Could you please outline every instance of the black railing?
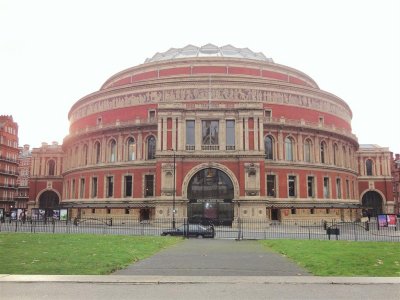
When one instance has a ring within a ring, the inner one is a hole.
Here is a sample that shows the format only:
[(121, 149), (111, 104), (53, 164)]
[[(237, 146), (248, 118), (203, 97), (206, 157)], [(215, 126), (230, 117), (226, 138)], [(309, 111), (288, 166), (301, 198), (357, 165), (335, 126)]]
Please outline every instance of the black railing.
[[(400, 224), (399, 219), (396, 226), (380, 227), (376, 221), (362, 222), (310, 221), (276, 221), (239, 218), (228, 223), (218, 225), (212, 224), (203, 224), (204, 227), (212, 226), (215, 234), (215, 238), (226, 239), (298, 239), (331, 240), (376, 241), (385, 241), (400, 242)], [(65, 220), (56, 220), (52, 218), (17, 220), (6, 218), (0, 223), (0, 232), (29, 232), (36, 233), (40, 232), (59, 233), (115, 234), (122, 235), (136, 235), (159, 236), (173, 228), (172, 218), (166, 218), (146, 220), (141, 220), (136, 218), (116, 217), (102, 218), (76, 218)], [(176, 218), (176, 228), (194, 223), (185, 218)]]

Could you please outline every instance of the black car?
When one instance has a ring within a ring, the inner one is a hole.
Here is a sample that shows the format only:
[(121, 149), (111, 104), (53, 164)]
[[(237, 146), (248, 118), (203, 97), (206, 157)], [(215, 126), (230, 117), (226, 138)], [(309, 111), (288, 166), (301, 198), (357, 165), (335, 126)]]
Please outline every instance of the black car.
[(214, 238), (215, 234), (214, 227), (212, 226), (204, 226), (200, 224), (186, 224), (178, 227), (174, 229), (169, 229), (165, 230), (160, 234), (163, 236), (185, 236), (189, 237), (206, 238)]

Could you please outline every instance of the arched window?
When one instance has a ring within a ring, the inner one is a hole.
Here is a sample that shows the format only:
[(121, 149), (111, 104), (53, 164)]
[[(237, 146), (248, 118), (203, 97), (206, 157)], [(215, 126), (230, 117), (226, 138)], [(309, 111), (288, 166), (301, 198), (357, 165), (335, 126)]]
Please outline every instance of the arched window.
[(274, 159), (274, 153), (273, 148), (274, 144), (273, 139), (271, 136), (266, 136), (264, 141), (265, 143), (265, 158), (270, 160)]
[(304, 161), (307, 162), (311, 162), (312, 160), (312, 143), (310, 139), (306, 139), (304, 143)]
[(323, 140), (320, 145), (320, 162), (322, 163), (326, 163), (326, 144)]
[(127, 148), (128, 158), (127, 156), (128, 161), (132, 161), (136, 159), (136, 146), (135, 139), (131, 137), (131, 138), (128, 139), (127, 144)]
[(94, 146), (95, 156), (94, 154), (95, 158), (95, 162), (96, 164), (100, 163), (101, 159), (101, 147), (100, 142), (96, 142)]
[(110, 142), (109, 147), (110, 152), (109, 161), (111, 162), (115, 162), (116, 160), (116, 142), (113, 138)]
[(366, 163), (366, 175), (368, 176), (372, 176), (373, 174), (373, 169), (372, 171), (373, 165), (373, 163), (371, 159), (367, 159), (365, 165)]
[(88, 147), (86, 143), (83, 147), (83, 153), (84, 165), (87, 165), (88, 163)]
[(156, 141), (154, 136), (150, 136), (147, 140), (147, 159), (155, 159), (156, 147)]
[(54, 176), (55, 174), (55, 161), (53, 160), (49, 160), (48, 163), (48, 175), (50, 176)]
[(338, 165), (338, 148), (337, 144), (334, 144), (333, 151), (333, 161), (334, 165)]
[(291, 161), (295, 160), (294, 159), (294, 152), (293, 154), (294, 143), (293, 139), (290, 137), (286, 137), (285, 140), (285, 156), (286, 160)]

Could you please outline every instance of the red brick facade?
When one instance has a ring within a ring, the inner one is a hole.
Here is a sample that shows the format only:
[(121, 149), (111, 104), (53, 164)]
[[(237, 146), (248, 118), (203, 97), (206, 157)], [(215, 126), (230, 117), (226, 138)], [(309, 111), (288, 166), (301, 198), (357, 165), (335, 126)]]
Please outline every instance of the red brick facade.
[[(203, 49), (191, 46), (156, 55), (143, 64), (120, 72), (108, 79), (99, 90), (77, 101), (69, 112), (70, 130), (61, 148), (45, 146), (32, 151), (32, 180), (30, 184), (30, 196), (32, 207), (51, 208), (57, 205), (70, 209), (70, 217), (129, 215), (143, 219), (196, 216), (209, 217), (231, 222), (240, 217), (276, 220), (295, 219), (355, 220), (361, 216), (361, 196), (367, 191), (382, 191), (389, 188), (387, 169), (382, 159), (387, 159), (386, 154), (379, 158), (380, 178), (357, 178), (361, 172), (358, 140), (351, 131), (352, 111), (343, 100), (330, 93), (320, 90), (314, 80), (300, 71), (275, 63), (261, 54), (249, 53), (249, 49), (237, 49), (231, 46), (218, 49), (212, 44)], [(193, 55), (170, 56), (171, 52), (183, 50), (187, 53), (212, 53), (225, 50), (236, 55), (207, 56)], [(393, 200), (387, 193), (381, 192), (380, 209), (390, 211)], [(57, 195), (59, 203), (40, 200), (45, 191), (52, 191)], [(56, 175), (48, 176), (48, 160), (56, 161)]]
[(16, 193), (17, 189), (18, 167), (18, 152), (19, 154), (18, 145), (18, 126), (16, 122), (14, 122), (12, 116), (2, 115), (0, 117), (0, 209), (2, 209), (6, 212), (15, 207)]

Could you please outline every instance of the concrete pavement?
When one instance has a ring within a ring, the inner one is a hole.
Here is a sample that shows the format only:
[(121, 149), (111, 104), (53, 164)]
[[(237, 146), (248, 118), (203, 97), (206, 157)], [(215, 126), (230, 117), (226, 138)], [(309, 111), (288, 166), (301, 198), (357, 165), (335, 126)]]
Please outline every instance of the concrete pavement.
[(181, 276), (310, 276), (311, 274), (304, 269), (280, 255), (267, 250), (258, 241), (246, 240), (241, 241), (218, 239), (186, 239), (185, 241), (162, 251), (147, 259), (143, 260), (131, 265), (125, 269), (116, 271), (114, 274), (119, 275), (148, 275)]
[(0, 294), (3, 299), (55, 299), (59, 300), (70, 299), (100, 300), (119, 299), (189, 299), (193, 300), (216, 299), (303, 299), (311, 300), (316, 299), (337, 299), (341, 300), (358, 299), (374, 299), (396, 300), (400, 299), (400, 278), (367, 277), (359, 278), (299, 276), (166, 276), (123, 276), (119, 275), (97, 276), (80, 276), (70, 275), (64, 276), (20, 275), (0, 275)]

